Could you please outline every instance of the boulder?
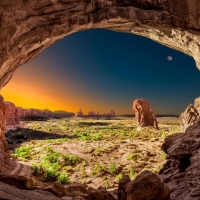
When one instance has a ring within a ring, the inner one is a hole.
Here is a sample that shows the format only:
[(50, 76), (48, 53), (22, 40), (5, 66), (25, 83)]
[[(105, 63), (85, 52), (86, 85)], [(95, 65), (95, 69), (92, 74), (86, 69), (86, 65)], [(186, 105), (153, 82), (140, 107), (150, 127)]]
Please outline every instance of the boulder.
[(149, 103), (144, 99), (141, 98), (134, 100), (133, 105), (133, 107), (132, 107), (135, 113), (135, 116), (137, 120), (138, 131), (139, 130), (143, 127), (149, 126), (153, 126), (154, 128), (158, 129), (158, 125), (157, 121), (156, 116), (153, 111), (150, 107)]
[(134, 180), (127, 183), (126, 187), (127, 199), (130, 200), (170, 200), (170, 192), (168, 186), (162, 182), (158, 176), (152, 172), (147, 170), (145, 170), (134, 179)]
[(163, 182), (164, 182), (169, 186), (171, 193), (171, 197), (170, 195), (171, 200), (200, 200), (200, 187), (199, 183), (200, 177), (199, 169), (200, 163), (200, 118), (195, 124), (191, 126), (186, 129), (185, 133), (177, 133), (166, 138), (162, 146), (162, 150), (167, 154), (167, 161), (159, 173), (159, 176)]
[(110, 193), (105, 190), (105, 191), (104, 191), (95, 190), (91, 191), (85, 199), (88, 200), (116, 200)]
[(119, 182), (118, 190), (117, 192), (118, 200), (127, 200), (127, 198), (126, 187), (129, 182), (131, 182), (131, 180), (129, 176), (127, 175), (123, 177)]
[(197, 122), (199, 118), (199, 114), (196, 108), (191, 104), (190, 103), (182, 114), (181, 112), (181, 115), (179, 117), (181, 129), (182, 132), (186, 132), (184, 131), (190, 126)]
[(0, 181), (10, 185), (12, 185), (19, 189), (33, 189), (34, 183), (33, 179), (32, 178), (27, 176), (11, 175), (0, 174)]
[(6, 125), (12, 125), (16, 126), (14, 125), (19, 124), (19, 115), (17, 107), (11, 102), (9, 102), (5, 101), (6, 109)]
[(57, 200), (61, 199), (55, 196), (51, 193), (46, 191), (38, 190), (21, 190), (12, 186), (9, 185), (2, 182), (0, 182), (0, 199), (5, 200), (23, 200), (21, 199), (28, 200)]

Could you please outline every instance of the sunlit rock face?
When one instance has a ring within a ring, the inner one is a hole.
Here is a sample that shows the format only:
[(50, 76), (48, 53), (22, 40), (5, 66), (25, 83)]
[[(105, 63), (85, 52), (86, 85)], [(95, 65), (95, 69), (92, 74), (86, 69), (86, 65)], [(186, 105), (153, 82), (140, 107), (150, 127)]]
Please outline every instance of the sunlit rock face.
[(13, 103), (5, 101), (7, 102), (5, 102), (6, 108), (6, 125), (14, 125), (14, 126), (18, 124), (19, 124), (19, 113), (17, 108)]
[(10, 79), (15, 69), (22, 64), (32, 59), (52, 44), (68, 35), (78, 31), (94, 28), (102, 28), (141, 35), (152, 39), (162, 44), (183, 52), (194, 57), (198, 68), (200, 68), (200, 22), (199, 18), (200, 12), (200, 2), (195, 0), (130, 0), (50, 0), (44, 0), (36, 1), (26, 0), (13, 1), (10, 0), (6, 1), (0, 1), (0, 17), (1, 15), (0, 24), (0, 87), (4, 86)]
[(135, 116), (137, 121), (137, 130), (141, 130), (142, 127), (152, 126), (153, 127), (157, 129), (158, 129), (158, 125), (156, 117), (153, 111), (150, 107), (149, 103), (144, 99), (141, 98), (139, 99), (134, 100), (133, 105), (133, 111), (135, 112)]
[(200, 115), (200, 97), (199, 97), (197, 98), (196, 98), (194, 102), (194, 106), (197, 110)]
[(182, 113), (181, 114), (179, 118), (180, 122), (181, 130), (182, 132), (186, 132), (184, 131), (190, 126), (194, 124), (198, 121), (199, 117), (199, 114), (196, 108), (191, 104), (189, 104), (184, 112)]

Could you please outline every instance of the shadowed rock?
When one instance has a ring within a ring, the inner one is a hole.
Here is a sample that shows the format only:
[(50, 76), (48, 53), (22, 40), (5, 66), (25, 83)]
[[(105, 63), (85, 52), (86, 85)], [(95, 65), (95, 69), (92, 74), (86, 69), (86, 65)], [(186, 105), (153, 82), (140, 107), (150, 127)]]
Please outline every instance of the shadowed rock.
[(139, 99), (134, 100), (133, 105), (133, 109), (135, 113), (135, 116), (137, 120), (137, 124), (138, 128), (136, 129), (140, 130), (142, 127), (151, 126), (156, 127), (154, 128), (158, 129), (158, 125), (157, 120), (155, 115), (150, 107), (149, 103), (145, 100), (141, 98)]
[[(168, 186), (162, 182), (161, 181), (157, 175), (147, 170), (145, 170), (134, 179), (134, 180), (127, 183), (126, 188), (127, 198), (129, 200), (170, 200), (169, 196), (170, 194), (170, 192)], [(126, 199), (122, 199), (122, 200), (126, 200)]]
[(186, 129), (185, 133), (177, 133), (166, 138), (164, 144), (162, 145), (162, 149), (167, 155), (167, 161), (163, 167), (160, 171), (159, 177), (169, 186), (171, 193), (171, 200), (200, 200), (200, 187), (199, 183), (200, 177), (199, 169), (200, 163), (200, 120), (194, 124)]
[(182, 132), (186, 132), (184, 131), (190, 126), (197, 122), (199, 118), (199, 114), (196, 108), (191, 104), (189, 104), (184, 112), (182, 113), (181, 114), (179, 118), (180, 122), (181, 130)]
[(6, 139), (4, 134), (6, 126), (6, 106), (4, 102), (4, 100), (2, 96), (0, 96), (0, 173), (3, 169), (3, 166), (5, 166), (5, 164), (8, 160), (8, 152)]

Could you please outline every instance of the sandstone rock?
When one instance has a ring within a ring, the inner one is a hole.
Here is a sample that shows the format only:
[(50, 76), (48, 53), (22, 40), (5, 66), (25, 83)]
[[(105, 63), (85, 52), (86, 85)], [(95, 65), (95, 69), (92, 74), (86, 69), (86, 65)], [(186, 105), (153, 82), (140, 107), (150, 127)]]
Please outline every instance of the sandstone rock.
[(118, 200), (127, 200), (126, 185), (127, 187), (127, 184), (132, 180), (128, 177), (130, 176), (125, 175), (127, 176), (125, 176), (119, 181), (118, 192), (117, 191)]
[(1, 87), (9, 81), (14, 71), (17, 67), (34, 58), (52, 44), (68, 35), (78, 31), (94, 28), (102, 28), (141, 35), (149, 38), (162, 44), (183, 52), (194, 57), (198, 68), (200, 63), (200, 52), (199, 43), (200, 39), (199, 35), (200, 27), (199, 21), (200, 5), (199, 1), (194, 0), (186, 1), (163, 0), (123, 1), (110, 0), (92, 1), (82, 0), (81, 2), (77, 1), (63, 1), (41, 0), (39, 3), (35, 1), (18, 1), (17, 4), (10, 1), (0, 1), (0, 7), (1, 25), (0, 48), (2, 53), (0, 55), (0, 64), (1, 68), (0, 77), (0, 85)]
[(2, 96), (0, 96), (0, 173), (2, 172), (3, 168), (4, 165), (5, 167), (5, 163), (8, 162), (8, 152), (6, 139), (4, 134), (6, 126), (6, 106), (4, 102), (4, 100)]
[(199, 118), (199, 114), (195, 107), (191, 104), (189, 104), (184, 112), (182, 113), (181, 114), (179, 118), (180, 122), (181, 130), (182, 132), (186, 132), (184, 131), (190, 126), (197, 122)]
[(197, 110), (200, 115), (200, 97), (199, 97), (197, 98), (196, 98), (194, 102), (194, 106)]
[(110, 193), (101, 191), (101, 192), (97, 190), (92, 191), (91, 194), (90, 192), (86, 198), (86, 200), (116, 200)]
[(69, 196), (69, 192), (68, 191), (63, 185), (58, 182), (55, 182), (52, 188), (52, 191), (56, 196), (61, 197), (65, 196)]
[(113, 117), (117, 116), (115, 114), (115, 111), (114, 110), (110, 110), (108, 113), (109, 116)]
[(5, 101), (6, 109), (6, 125), (14, 125), (14, 126), (18, 124), (19, 124), (19, 115), (18, 110), (14, 104), (10, 102)]
[(21, 199), (28, 200), (57, 200), (61, 199), (57, 197), (52, 194), (52, 193), (44, 191), (38, 190), (21, 190), (12, 186), (8, 185), (4, 183), (0, 182), (0, 199), (3, 200), (23, 200)]
[(200, 199), (200, 188), (199, 184), (200, 176), (199, 170), (200, 162), (199, 158), (200, 154), (200, 119), (198, 122), (191, 126), (187, 128), (185, 133), (178, 133), (170, 136), (166, 138), (164, 143), (162, 146), (163, 151), (167, 154), (167, 162), (160, 171), (159, 177), (169, 186), (171, 193), (171, 200), (189, 200), (193, 199), (195, 200)]
[(14, 185), (16, 188), (21, 189), (33, 189), (34, 183), (33, 179), (30, 177), (24, 176), (12, 175), (8, 175), (0, 174), (0, 181), (10, 185)]
[(19, 119), (23, 119), (24, 117), (24, 109), (20, 107), (16, 107), (19, 115)]
[(133, 110), (134, 110), (137, 121), (138, 130), (139, 130), (143, 127), (150, 126), (156, 127), (154, 128), (158, 129), (158, 125), (157, 120), (155, 115), (150, 107), (149, 103), (145, 100), (141, 98), (139, 99), (134, 100), (133, 105)]
[(162, 182), (161, 181), (158, 176), (151, 172), (147, 170), (145, 171), (144, 171), (140, 174), (132, 181), (128, 183), (127, 183), (126, 187), (127, 199), (130, 200), (153, 200), (151, 199), (158, 200), (169, 200), (170, 198), (169, 199), (170, 192), (168, 187)]

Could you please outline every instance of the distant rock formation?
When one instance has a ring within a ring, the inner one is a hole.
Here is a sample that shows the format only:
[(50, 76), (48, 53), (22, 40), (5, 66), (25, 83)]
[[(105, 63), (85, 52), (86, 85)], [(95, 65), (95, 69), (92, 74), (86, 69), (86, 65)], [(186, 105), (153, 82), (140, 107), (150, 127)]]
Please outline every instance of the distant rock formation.
[(197, 122), (199, 118), (199, 114), (196, 108), (191, 104), (189, 104), (184, 112), (182, 113), (181, 114), (179, 117), (181, 129), (182, 132), (186, 132), (184, 131), (190, 126)]
[(6, 109), (6, 125), (15, 125), (19, 124), (19, 113), (17, 107), (13, 103), (5, 101)]
[(162, 182), (158, 176), (152, 172), (147, 170), (146, 170), (139, 174), (132, 182), (128, 176), (123, 177), (119, 182), (118, 193), (118, 200), (144, 200), (153, 200), (151, 199), (160, 200), (170, 200), (170, 191), (168, 186)]
[(115, 117), (116, 115), (115, 116), (115, 111), (114, 110), (110, 110), (108, 113), (109, 116)]
[(76, 117), (83, 117), (84, 115), (82, 111), (82, 109), (81, 109), (76, 113)]
[(171, 192), (171, 200), (200, 200), (200, 187), (199, 183), (200, 177), (199, 169), (200, 163), (200, 118), (198, 122), (191, 126), (186, 129), (185, 133), (176, 133), (166, 138), (161, 148), (167, 155), (167, 161), (159, 173), (159, 176), (163, 182), (164, 182), (168, 185)]
[(154, 128), (158, 129), (158, 125), (157, 121), (156, 116), (153, 111), (150, 107), (149, 103), (145, 100), (141, 98), (134, 100), (132, 109), (134, 110), (136, 119), (137, 119), (137, 128), (139, 131), (142, 127), (151, 126), (156, 127)]
[(76, 117), (92, 118), (100, 119), (101, 118), (108, 119), (112, 118), (116, 116), (114, 110), (110, 110), (106, 115), (105, 113), (101, 114), (99, 112), (89, 111), (87, 115), (84, 115), (82, 111), (82, 109), (81, 109), (76, 113)]

